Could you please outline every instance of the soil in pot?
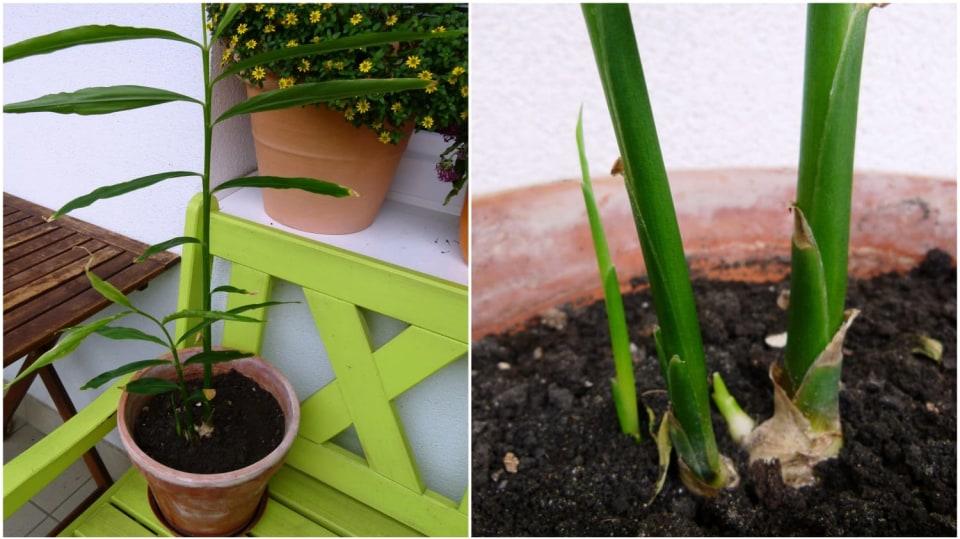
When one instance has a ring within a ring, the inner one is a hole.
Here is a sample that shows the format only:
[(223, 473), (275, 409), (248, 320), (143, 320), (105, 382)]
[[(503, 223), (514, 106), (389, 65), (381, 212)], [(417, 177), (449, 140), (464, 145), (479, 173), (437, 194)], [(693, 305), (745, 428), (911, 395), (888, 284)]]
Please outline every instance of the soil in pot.
[[(284, 435), (284, 415), (276, 399), (252, 380), (233, 370), (213, 377), (215, 411), (212, 418), (214, 435), (190, 443), (176, 433), (174, 424), (172, 403), (168, 395), (157, 396), (148, 401), (137, 418), (134, 430), (134, 438), (139, 447), (154, 460), (174, 469), (191, 473), (212, 474), (237, 470), (261, 460), (279, 445)], [(187, 382), (191, 393), (201, 387), (201, 380)]]
[[(480, 536), (511, 535), (623, 536), (652, 535), (690, 536), (703, 535), (956, 535), (956, 269), (949, 255), (934, 250), (908, 275), (890, 274), (850, 283), (848, 305), (863, 310), (846, 339), (841, 407), (845, 444), (838, 458), (818, 465), (819, 486), (795, 490), (784, 487), (774, 466), (747, 467), (747, 455), (732, 442), (718, 413), (714, 409), (714, 427), (722, 451), (737, 463), (742, 485), (713, 499), (693, 497), (680, 483), (674, 458), (666, 485), (652, 505), (645, 507), (657, 476), (657, 452), (648, 434), (639, 445), (620, 433), (608, 382), (614, 375), (603, 302), (552, 311), (520, 332), (486, 337), (473, 347), (473, 532)], [(743, 408), (757, 420), (772, 414), (772, 391), (766, 370), (783, 352), (764, 346), (764, 336), (784, 331), (787, 317), (775, 301), (788, 282), (757, 284), (697, 280), (695, 287), (710, 372), (719, 371)], [(639, 392), (664, 388), (650, 334), (655, 319), (648, 290), (641, 283), (625, 298)], [(945, 349), (941, 364), (912, 352), (917, 332), (940, 339)]]

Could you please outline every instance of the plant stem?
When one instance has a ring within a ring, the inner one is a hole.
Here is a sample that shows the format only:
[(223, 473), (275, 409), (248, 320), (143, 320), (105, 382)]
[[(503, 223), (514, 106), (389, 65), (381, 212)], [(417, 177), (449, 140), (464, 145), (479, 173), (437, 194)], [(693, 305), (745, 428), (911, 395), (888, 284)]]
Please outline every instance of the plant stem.
[(665, 373), (675, 418), (682, 432), (672, 428), (672, 435), (681, 458), (698, 477), (709, 484), (721, 480), (723, 473), (712, 427), (704, 355), (692, 288), (666, 172), (659, 143), (628, 6), (621, 4), (583, 4), (582, 7), (622, 158), (626, 182), (650, 284), (655, 309), (661, 328), (661, 344), (665, 355), (660, 365), (670, 365)]
[[(791, 394), (800, 386), (807, 371), (843, 322), (847, 280), (847, 267), (856, 127), (860, 79), (869, 4), (812, 4), (808, 6), (801, 142), (796, 207), (800, 210), (796, 229), (803, 233), (803, 217), (808, 225), (809, 237), (798, 243), (795, 235), (792, 259), (791, 304), (788, 315), (788, 341), (784, 364), (787, 377), (787, 390)], [(802, 306), (806, 294), (825, 294), (826, 317), (812, 316)], [(810, 284), (822, 282), (822, 293)]]
[[(212, 95), (212, 87), (210, 75), (210, 47), (206, 26), (206, 3), (201, 3), (201, 24), (203, 39), (202, 55), (203, 60), (204, 99), (203, 103), (204, 125), (204, 166), (202, 180), (202, 206), (201, 247), (202, 281), (201, 293), (203, 302), (202, 309), (206, 311), (211, 311), (211, 296), (210, 287), (212, 264), (210, 253), (210, 214), (211, 202), (210, 179), (212, 136), (213, 125), (211, 121)], [(211, 352), (212, 344), (212, 327), (208, 324), (203, 330), (203, 352)], [(203, 388), (208, 389), (212, 387), (212, 365), (204, 362)]]

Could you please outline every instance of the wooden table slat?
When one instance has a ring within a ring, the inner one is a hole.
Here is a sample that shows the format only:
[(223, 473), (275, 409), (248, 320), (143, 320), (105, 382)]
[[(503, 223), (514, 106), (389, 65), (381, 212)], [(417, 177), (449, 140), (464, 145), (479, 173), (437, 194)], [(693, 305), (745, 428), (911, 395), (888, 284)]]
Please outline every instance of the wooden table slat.
[(18, 210), (14, 209), (14, 211), (8, 214), (4, 214), (3, 221), (4, 227), (15, 223), (27, 218), (31, 217), (31, 215), (25, 212)]
[(58, 229), (60, 225), (52, 223), (43, 223), (39, 225), (22, 231), (4, 238), (4, 250), (14, 247), (31, 239), (45, 235)]
[(75, 231), (68, 229), (58, 229), (48, 234), (20, 244), (9, 249), (5, 249), (3, 253), (3, 259), (5, 264), (42, 249), (47, 245), (68, 237), (70, 236), (77, 235)]
[(88, 237), (77, 234), (73, 234), (62, 239), (46, 245), (42, 245), (37, 249), (31, 252), (27, 252), (22, 256), (15, 259), (5, 256), (4, 257), (3, 271), (4, 279), (11, 277), (35, 265), (68, 251), (74, 247), (91, 241)]
[(5, 240), (13, 236), (18, 233), (47, 224), (44, 220), (36, 216), (29, 216), (29, 217), (13, 224), (4, 226), (3, 231), (3, 236)]
[[(108, 246), (104, 243), (95, 239), (90, 239), (85, 242), (44, 261), (27, 266), (21, 271), (4, 279), (4, 289), (15, 290), (41, 279), (53, 276), (59, 271), (80, 261), (81, 270), (84, 263), (94, 254)], [(79, 272), (63, 273), (61, 281), (68, 280)], [(114, 247), (108, 247), (116, 254), (122, 252)], [(31, 258), (25, 257), (17, 263)]]

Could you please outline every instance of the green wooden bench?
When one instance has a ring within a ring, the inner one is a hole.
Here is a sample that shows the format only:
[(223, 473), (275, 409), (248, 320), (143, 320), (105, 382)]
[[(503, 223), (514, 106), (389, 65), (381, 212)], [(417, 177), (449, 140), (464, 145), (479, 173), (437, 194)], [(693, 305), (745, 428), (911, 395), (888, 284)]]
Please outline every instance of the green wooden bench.
[[(212, 254), (231, 263), (231, 285), (257, 292), (257, 296), (229, 295), (228, 308), (267, 300), (275, 279), (301, 285), (337, 378), (302, 402), (300, 433), (283, 467), (269, 485), (270, 500), (262, 518), (249, 534), (254, 536), (407, 535), (467, 536), (467, 492), (459, 504), (425, 487), (392, 400), (467, 352), (467, 289), (461, 286), (215, 211), (211, 218)], [(4, 519), (10, 516), (115, 427), (115, 412), (123, 380), (79, 412), (76, 416), (4, 466)], [(131, 469), (65, 529), (61, 535), (92, 536), (169, 535), (150, 511), (145, 481), (135, 469)], [(200, 260), (198, 247), (189, 244), (183, 248), (179, 308), (200, 308)], [(373, 351), (361, 307), (410, 323), (409, 327), (386, 344)], [(265, 324), (228, 323), (224, 327), (222, 346), (260, 353)], [(366, 458), (333, 444), (330, 440), (353, 424)], [(200, 201), (196, 197), (188, 207), (186, 235), (198, 236)], [(177, 328), (178, 336), (195, 321), (181, 320)], [(252, 315), (265, 318), (264, 309)]]

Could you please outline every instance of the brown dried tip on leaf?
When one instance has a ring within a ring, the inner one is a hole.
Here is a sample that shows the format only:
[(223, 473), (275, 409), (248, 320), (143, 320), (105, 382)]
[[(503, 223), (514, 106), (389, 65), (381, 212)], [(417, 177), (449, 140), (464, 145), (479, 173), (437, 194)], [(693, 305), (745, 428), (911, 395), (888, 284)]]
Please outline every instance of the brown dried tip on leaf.
[(361, 196), (358, 192), (351, 188), (349, 190), (349, 196), (352, 197), (359, 197)]
[(618, 157), (611, 169), (611, 175), (615, 176), (624, 174), (624, 169), (621, 157)]
[(790, 289), (782, 289), (779, 294), (776, 302), (778, 307), (782, 310), (786, 310), (789, 308), (790, 296)]
[(739, 484), (739, 475), (732, 460), (724, 455), (720, 455), (722, 476), (716, 484), (709, 484), (704, 482), (694, 474), (680, 458), (677, 459), (681, 479), (684, 485), (693, 493), (704, 497), (715, 497), (723, 490), (736, 488)]
[(910, 351), (924, 356), (938, 363), (942, 362), (943, 348), (943, 343), (924, 334), (916, 335), (916, 346)]
[(792, 206), (792, 210), (794, 214), (794, 231), (792, 241), (797, 248), (803, 250), (812, 248), (815, 244), (812, 231), (801, 210), (796, 206)]
[(503, 459), (503, 464), (505, 469), (508, 473), (515, 474), (518, 472), (519, 465), (520, 461), (518, 457), (512, 452), (507, 452)]

